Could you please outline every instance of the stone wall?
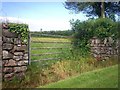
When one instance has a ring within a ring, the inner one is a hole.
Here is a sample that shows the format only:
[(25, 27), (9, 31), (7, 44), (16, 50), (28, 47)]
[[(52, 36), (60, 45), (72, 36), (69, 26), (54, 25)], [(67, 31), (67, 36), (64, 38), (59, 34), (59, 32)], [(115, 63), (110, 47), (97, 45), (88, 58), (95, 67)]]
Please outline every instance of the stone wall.
[(0, 21), (0, 90), (2, 90), (2, 25)]
[(28, 60), (28, 46), (27, 44), (23, 44), (21, 39), (19, 34), (18, 36), (16, 33), (11, 33), (13, 32), (8, 31), (8, 26), (6, 24), (2, 24), (2, 72), (3, 80), (12, 80), (14, 77), (19, 78), (23, 78), (26, 70), (27, 70)]
[(91, 45), (90, 43), (91, 47), (91, 52), (94, 57), (98, 60), (104, 60), (108, 59), (113, 56), (118, 56), (118, 42), (117, 39), (115, 43), (112, 43), (115, 41), (113, 41), (111, 37), (110, 39), (110, 37), (103, 40), (101, 40), (95, 37), (94, 36), (91, 40)]

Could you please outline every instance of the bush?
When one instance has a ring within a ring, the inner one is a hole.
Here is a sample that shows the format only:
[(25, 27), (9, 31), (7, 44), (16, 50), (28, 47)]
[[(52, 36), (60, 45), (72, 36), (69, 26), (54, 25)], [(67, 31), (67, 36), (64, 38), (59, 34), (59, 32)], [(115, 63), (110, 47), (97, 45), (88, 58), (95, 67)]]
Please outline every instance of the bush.
[(117, 39), (119, 35), (118, 34), (118, 25), (120, 24), (119, 22), (115, 22), (110, 19), (106, 18), (98, 18), (100, 19), (90, 20), (84, 21), (82, 22), (79, 20), (74, 21), (74, 20), (70, 22), (72, 26), (72, 30), (74, 31), (74, 38), (72, 42), (73, 42), (73, 45), (76, 49), (76, 46), (78, 50), (78, 47), (80, 51), (85, 51), (85, 52), (89, 51), (90, 47), (89, 42), (90, 39), (95, 36), (96, 37), (100, 38), (101, 39), (105, 39), (106, 37), (110, 37), (114, 40), (116, 40)]
[(96, 30), (94, 32), (94, 36), (96, 36), (102, 39), (106, 38), (107, 37), (112, 37), (113, 39), (117, 39), (118, 37), (118, 32), (117, 27), (118, 27), (116, 22), (114, 22), (110, 19), (106, 18), (102, 18), (100, 19), (96, 19), (94, 23), (93, 29)]

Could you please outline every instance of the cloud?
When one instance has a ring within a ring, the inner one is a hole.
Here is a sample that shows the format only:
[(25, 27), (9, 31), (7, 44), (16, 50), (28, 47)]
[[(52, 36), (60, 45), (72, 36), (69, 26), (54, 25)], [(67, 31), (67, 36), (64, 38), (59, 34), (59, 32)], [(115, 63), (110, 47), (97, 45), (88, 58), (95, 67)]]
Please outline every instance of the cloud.
[(13, 17), (1, 17), (0, 15), (0, 20), (5, 21), (9, 20), (7, 21), (11, 22), (20, 23), (25, 23), (29, 25), (30, 32), (31, 31), (40, 31), (41, 28), (43, 31), (56, 30), (66, 30), (70, 29), (70, 25), (68, 20), (54, 19), (49, 18), (51, 19), (43, 19), (37, 20), (25, 19)]

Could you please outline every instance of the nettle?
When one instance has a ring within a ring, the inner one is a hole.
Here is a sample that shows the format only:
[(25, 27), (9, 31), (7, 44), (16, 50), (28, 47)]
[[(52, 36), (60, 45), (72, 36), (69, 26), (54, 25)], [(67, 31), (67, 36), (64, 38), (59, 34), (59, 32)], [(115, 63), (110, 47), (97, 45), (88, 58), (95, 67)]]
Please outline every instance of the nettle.
[(26, 24), (22, 24), (12, 23), (8, 23), (9, 31), (12, 32), (17, 33), (20, 37), (23, 43), (27, 43), (28, 35), (28, 30), (29, 32), (28, 25)]

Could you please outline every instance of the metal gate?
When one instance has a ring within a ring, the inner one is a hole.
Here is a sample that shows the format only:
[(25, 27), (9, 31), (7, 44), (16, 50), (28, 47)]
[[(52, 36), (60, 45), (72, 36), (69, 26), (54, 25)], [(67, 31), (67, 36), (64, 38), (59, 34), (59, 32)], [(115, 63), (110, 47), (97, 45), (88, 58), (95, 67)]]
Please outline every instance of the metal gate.
[[(71, 44), (71, 42), (67, 41), (65, 40), (68, 40), (64, 38), (67, 38), (62, 36), (57, 36), (57, 38), (55, 38), (55, 35), (50, 35), (35, 33), (31, 32), (30, 35), (30, 61), (31, 63), (35, 62), (50, 61), (62, 60), (65, 56), (65, 53), (70, 50)], [(50, 37), (53, 36), (52, 38)]]

